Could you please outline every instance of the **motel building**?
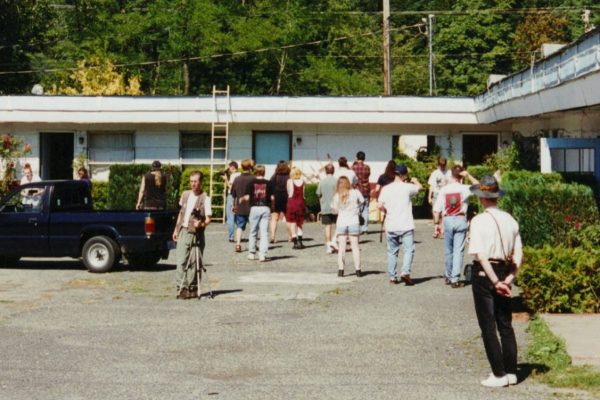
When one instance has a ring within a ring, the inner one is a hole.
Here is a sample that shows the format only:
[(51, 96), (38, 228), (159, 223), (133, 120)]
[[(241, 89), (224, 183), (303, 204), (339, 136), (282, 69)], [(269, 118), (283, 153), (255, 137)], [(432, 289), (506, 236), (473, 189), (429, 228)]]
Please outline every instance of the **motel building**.
[(17, 169), (19, 179), (23, 164), (30, 163), (35, 173), (46, 179), (73, 178), (73, 160), (84, 158), (94, 180), (107, 180), (109, 165), (117, 163), (150, 163), (156, 159), (163, 163), (185, 166), (210, 165), (211, 161), (220, 170), (227, 160), (255, 159), (258, 164), (266, 164), (268, 177), (279, 160), (291, 160), (308, 175), (315, 173), (325, 162), (345, 155), (351, 162), (359, 150), (365, 151), (374, 181), (382, 173), (396, 146), (413, 157), (420, 148), (438, 145), (444, 155), (468, 165), (481, 163), (485, 155), (495, 152), (504, 142), (510, 143), (515, 132), (539, 142), (542, 172), (568, 171), (593, 173), (600, 182), (600, 29), (597, 28), (539, 60), (527, 69), (505, 77), (491, 84), (486, 92), (476, 97), (250, 97), (232, 96), (228, 91), (213, 91), (212, 95), (196, 97), (100, 97), (66, 96), (0, 96), (0, 133), (11, 133), (32, 145), (32, 152), (20, 160)]

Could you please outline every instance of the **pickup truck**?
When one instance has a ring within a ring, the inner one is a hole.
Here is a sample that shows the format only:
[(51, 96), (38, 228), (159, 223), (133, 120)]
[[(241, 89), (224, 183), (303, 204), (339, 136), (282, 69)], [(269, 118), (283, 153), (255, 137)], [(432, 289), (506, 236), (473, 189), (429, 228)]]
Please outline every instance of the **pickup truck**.
[(17, 263), (21, 257), (68, 257), (81, 258), (86, 268), (91, 272), (106, 272), (119, 262), (122, 256), (134, 267), (147, 267), (155, 265), (162, 258), (167, 258), (169, 250), (168, 244), (175, 226), (177, 211), (94, 211), (89, 183), (85, 181), (61, 180), (63, 181), (45, 181), (23, 185), (12, 191), (0, 201), (0, 264), (8, 265)]

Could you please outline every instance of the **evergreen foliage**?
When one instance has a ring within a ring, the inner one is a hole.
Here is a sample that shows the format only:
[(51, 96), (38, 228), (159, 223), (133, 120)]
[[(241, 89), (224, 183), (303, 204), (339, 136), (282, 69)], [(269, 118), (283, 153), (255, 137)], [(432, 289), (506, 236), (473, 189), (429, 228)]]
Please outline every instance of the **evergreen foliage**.
[[(209, 94), (213, 85), (231, 87), (236, 95), (379, 95), (383, 92), (381, 3), (362, 0), (123, 0), (118, 2), (106, 0), (0, 0), (0, 72), (10, 72), (0, 75), (0, 94), (28, 94), (35, 83), (42, 83), (47, 92), (99, 94), (104, 91), (93, 83), (107, 78), (113, 94), (176, 95)], [(474, 95), (484, 90), (488, 73), (512, 73), (527, 64), (531, 53), (544, 41), (570, 42), (584, 32), (580, 14), (586, 3), (582, 0), (460, 0), (453, 2), (445, 0), (391, 0), (392, 93), (398, 95), (428, 95), (428, 40), (423, 20), (432, 10), (440, 12), (435, 15), (433, 43), (437, 91), (441, 95)], [(529, 9), (557, 7), (553, 12), (509, 12), (514, 9)], [(592, 7), (592, 24), (599, 25), (598, 8)], [(407, 10), (417, 11), (413, 14), (401, 13)]]

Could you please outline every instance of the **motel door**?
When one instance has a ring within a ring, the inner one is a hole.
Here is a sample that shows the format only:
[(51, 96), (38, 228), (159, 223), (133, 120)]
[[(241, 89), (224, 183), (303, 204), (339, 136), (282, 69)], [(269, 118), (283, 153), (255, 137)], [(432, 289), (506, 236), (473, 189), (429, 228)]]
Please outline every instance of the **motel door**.
[(268, 165), (276, 165), (281, 160), (287, 161), (291, 159), (291, 144), (292, 132), (275, 132), (255, 131), (253, 134), (253, 157), (256, 161), (257, 164)]
[(463, 134), (462, 139), (463, 137), (463, 165), (466, 167), (472, 165), (480, 165), (484, 163), (486, 157), (498, 151), (498, 135), (494, 134)]
[(74, 155), (74, 134), (71, 132), (42, 132), (40, 135), (41, 152), (40, 150), (41, 161), (40, 159), (41, 167), (40, 175), (43, 180), (58, 179), (73, 179), (73, 170), (72, 166)]

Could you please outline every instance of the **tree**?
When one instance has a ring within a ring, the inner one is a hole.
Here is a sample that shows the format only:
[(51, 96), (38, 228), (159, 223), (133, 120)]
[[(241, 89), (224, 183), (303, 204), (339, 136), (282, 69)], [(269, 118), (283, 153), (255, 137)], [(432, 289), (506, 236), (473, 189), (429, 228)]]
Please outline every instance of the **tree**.
[(506, 74), (512, 72), (513, 59), (510, 38), (514, 25), (513, 21), (514, 17), (491, 13), (477, 13), (477, 9), (512, 9), (515, 0), (460, 0), (456, 3), (455, 10), (469, 12), (467, 15), (450, 15), (437, 17), (437, 35), (434, 35), (434, 44), (438, 94), (445, 95), (477, 95), (485, 90), (487, 78), (492, 73)]
[(524, 20), (517, 25), (513, 41), (513, 46), (516, 56), (516, 66), (519, 70), (529, 65), (532, 52), (537, 50), (545, 43), (565, 43), (567, 40), (567, 31), (568, 21), (565, 17), (554, 14), (531, 14), (526, 16)]
[(89, 60), (84, 60), (79, 62), (78, 67), (70, 76), (70, 82), (61, 82), (60, 86), (55, 85), (46, 93), (51, 94), (78, 95), (99, 95), (103, 96), (120, 95), (141, 95), (140, 86), (140, 79), (136, 76), (129, 78), (127, 84), (125, 82), (126, 78), (123, 74), (116, 72), (113, 64), (110, 60), (93, 57)]

